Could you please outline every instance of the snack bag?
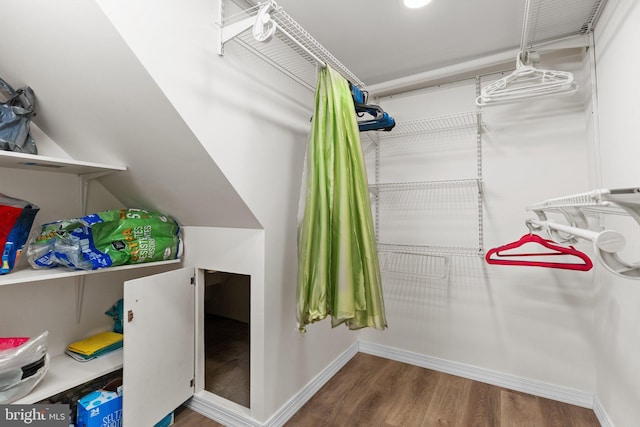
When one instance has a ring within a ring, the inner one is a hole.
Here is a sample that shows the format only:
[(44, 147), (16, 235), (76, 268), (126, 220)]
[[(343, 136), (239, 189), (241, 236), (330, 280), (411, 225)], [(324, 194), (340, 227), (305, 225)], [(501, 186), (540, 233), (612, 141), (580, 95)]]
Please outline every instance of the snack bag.
[(5, 274), (11, 271), (17, 262), (22, 252), (23, 246), (27, 242), (34, 219), (39, 210), (38, 206), (23, 200), (10, 197), (0, 194), (0, 247), (1, 253), (0, 274)]
[(180, 248), (179, 227), (176, 221), (171, 217), (155, 212), (137, 209), (126, 209), (122, 210), (111, 210), (85, 216), (81, 218), (62, 220), (43, 225), (40, 235), (30, 241), (27, 253), (29, 261), (34, 268), (56, 267), (60, 265), (76, 269), (91, 270), (113, 266), (174, 259), (178, 257)]

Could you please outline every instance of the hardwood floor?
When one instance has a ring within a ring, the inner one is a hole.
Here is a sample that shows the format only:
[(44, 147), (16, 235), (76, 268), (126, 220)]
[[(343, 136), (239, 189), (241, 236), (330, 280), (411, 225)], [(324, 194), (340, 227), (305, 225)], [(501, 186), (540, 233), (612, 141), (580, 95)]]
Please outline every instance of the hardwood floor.
[(250, 361), (249, 324), (234, 320), (207, 314), (205, 318), (205, 389), (213, 393), (246, 407), (250, 407)]
[(365, 354), (359, 353), (306, 404), (285, 426), (374, 426), (378, 427), (443, 426), (476, 427), (594, 427), (600, 425), (592, 410), (562, 403), (422, 368)]
[[(592, 410), (550, 400), (374, 356), (359, 353), (349, 362), (287, 423), (286, 427), (345, 427), (350, 426), (384, 427), (441, 426), (472, 427), (596, 427), (601, 426)], [(176, 418), (176, 427), (217, 427), (221, 425), (185, 409)]]
[(183, 406), (175, 410), (175, 421), (173, 425), (175, 427), (226, 427), (210, 419)]

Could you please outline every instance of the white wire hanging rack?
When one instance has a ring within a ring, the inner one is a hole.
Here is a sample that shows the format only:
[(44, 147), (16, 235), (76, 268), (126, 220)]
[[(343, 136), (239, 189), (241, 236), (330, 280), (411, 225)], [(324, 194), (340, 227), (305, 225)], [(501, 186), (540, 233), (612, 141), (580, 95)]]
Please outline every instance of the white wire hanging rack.
[(219, 19), (217, 24), (219, 28), (219, 41), (218, 54), (223, 56), (225, 44), (233, 40), (264, 60), (308, 89), (315, 91), (317, 72), (317, 67), (324, 67), (328, 65), (363, 91), (366, 85), (359, 79), (333, 55), (314, 38), (273, 0), (269, 0), (247, 8), (229, 16), (225, 16), (225, 10), (228, 4), (227, 0), (220, 0), (219, 5)]

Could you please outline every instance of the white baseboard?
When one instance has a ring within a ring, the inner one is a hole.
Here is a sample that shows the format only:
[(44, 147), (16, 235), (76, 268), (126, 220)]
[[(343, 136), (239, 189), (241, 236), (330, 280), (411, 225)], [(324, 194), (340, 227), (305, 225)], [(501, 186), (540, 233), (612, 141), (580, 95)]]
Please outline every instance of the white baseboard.
[(186, 405), (188, 407), (194, 411), (227, 427), (263, 427), (263, 424), (254, 419), (249, 416), (249, 410), (242, 408), (244, 410), (234, 409), (229, 403), (225, 404), (220, 402), (224, 398), (207, 393), (200, 393), (203, 395), (194, 395)]
[(350, 360), (358, 353), (359, 347), (358, 341), (356, 341), (344, 352), (337, 358), (326, 368), (317, 375), (301, 390), (297, 393), (271, 417), (265, 425), (267, 427), (279, 427), (285, 424), (293, 415), (299, 411), (310, 398), (314, 396), (317, 391), (323, 386)]
[(533, 380), (474, 366), (411, 352), (368, 342), (360, 341), (359, 348), (361, 352), (442, 372), (530, 394), (591, 409), (594, 404), (594, 395), (590, 393)]
[(350, 360), (358, 353), (359, 346), (357, 340), (330, 364), (317, 375), (287, 402), (264, 424), (248, 416), (235, 411), (215, 402), (215, 399), (211, 399), (195, 395), (189, 402), (188, 407), (193, 410), (215, 421), (228, 427), (281, 427), (296, 413), (303, 407), (306, 402)]
[(604, 408), (599, 400), (596, 395), (594, 399), (593, 409), (596, 415), (596, 416), (602, 427), (614, 427), (613, 423), (604, 409)]
[(228, 427), (281, 427), (325, 384), (350, 360), (360, 351), (369, 354), (466, 378), (582, 407), (593, 409), (602, 427), (615, 427), (598, 400), (590, 393), (533, 380), (474, 366), (363, 341), (359, 341), (353, 344), (300, 390), (267, 421), (262, 423), (242, 413), (206, 397), (194, 396), (188, 405), (192, 409), (211, 419)]

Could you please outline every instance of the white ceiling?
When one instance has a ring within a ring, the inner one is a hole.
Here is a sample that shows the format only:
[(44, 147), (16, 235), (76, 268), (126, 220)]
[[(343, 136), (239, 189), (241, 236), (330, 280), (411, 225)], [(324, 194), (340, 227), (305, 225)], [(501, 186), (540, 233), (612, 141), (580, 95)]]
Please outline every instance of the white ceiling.
[[(277, 4), (361, 80), (368, 86), (519, 48), (521, 44), (525, 6), (525, 0), (434, 0), (422, 9), (407, 9), (401, 0), (372, 1), (368, 0), (276, 0)], [(525, 41), (526, 45), (577, 33), (582, 25), (589, 21), (595, 7), (605, 1), (597, 0), (530, 0), (530, 40)], [(532, 37), (537, 33), (541, 35), (537, 38)]]
[(434, 0), (428, 5), (420, 9), (407, 9), (401, 0), (373, 1), (369, 0), (327, 0), (321, 1), (277, 0), (278, 4), (367, 85), (378, 83), (492, 54), (519, 46), (521, 34), (523, 11), (523, 1), (515, 0)]

